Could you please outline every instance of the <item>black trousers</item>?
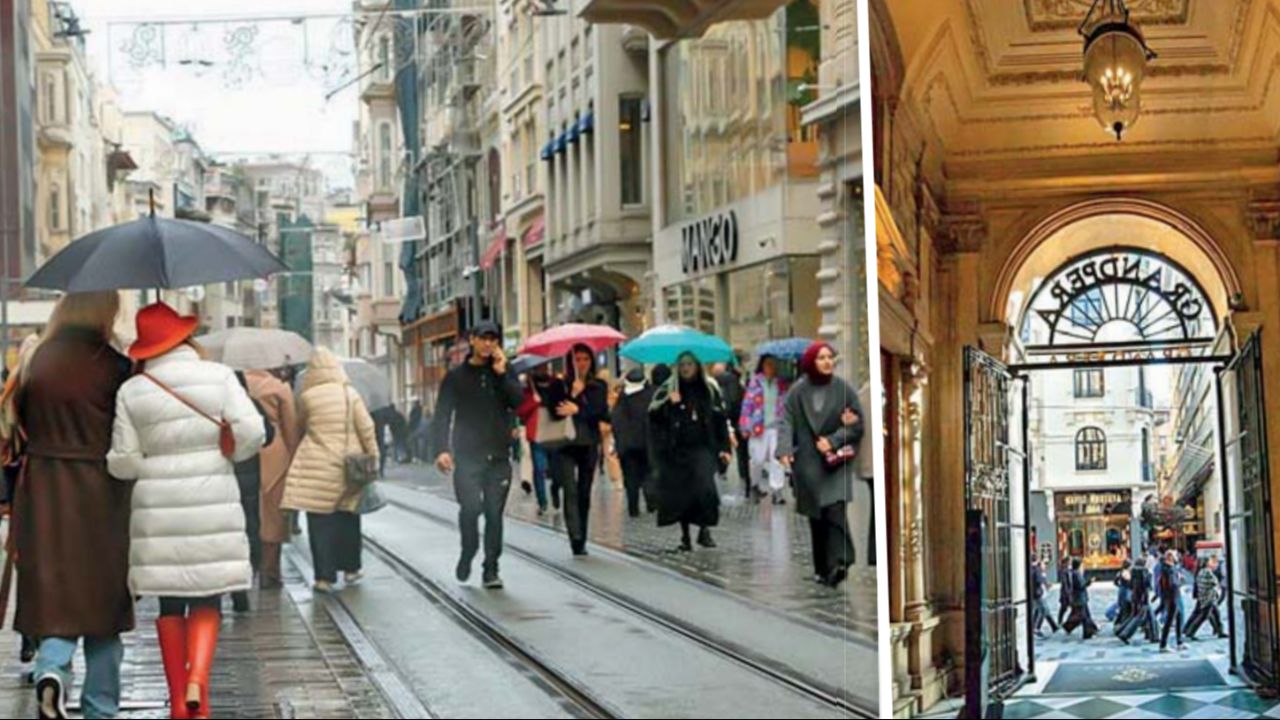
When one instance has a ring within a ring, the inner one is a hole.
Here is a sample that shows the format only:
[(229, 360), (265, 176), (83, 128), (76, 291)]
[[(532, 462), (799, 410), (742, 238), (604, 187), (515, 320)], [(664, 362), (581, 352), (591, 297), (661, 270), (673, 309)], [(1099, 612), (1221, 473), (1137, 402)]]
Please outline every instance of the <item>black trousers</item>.
[(849, 529), (846, 502), (841, 501), (823, 508), (819, 517), (809, 519), (813, 552), (814, 570), (819, 576), (826, 578), (837, 569), (848, 569), (854, 562), (854, 548)]
[(462, 557), (468, 563), (475, 557), (480, 547), (479, 518), (484, 515), (484, 568), (486, 572), (496, 572), (503, 545), (503, 521), (505, 504), (510, 490), (511, 474), (511, 463), (504, 458), (472, 463), (460, 463), (455, 470), (454, 483), (455, 494), (459, 504), (459, 521)]
[(1149, 606), (1145, 603), (1135, 603), (1131, 603), (1133, 608), (1128, 618), (1117, 631), (1117, 636), (1127, 641), (1140, 630), (1144, 632), (1146, 639), (1152, 642), (1155, 638), (1155, 628), (1154, 619)]
[(210, 608), (221, 611), (221, 595), (210, 596), (190, 598), (186, 597), (169, 597), (163, 596), (159, 597), (160, 615), (165, 618), (175, 616), (186, 617), (191, 609), (200, 608)]
[(362, 540), (360, 516), (354, 513), (336, 511), (330, 514), (307, 513), (309, 541), (312, 554), (316, 581), (336, 582), (338, 571), (351, 573), (359, 572), (361, 568)]
[(1161, 634), (1161, 648), (1166, 648), (1171, 628), (1176, 628), (1176, 640), (1179, 645), (1183, 644), (1182, 631), (1182, 620), (1181, 613), (1176, 601), (1170, 602), (1162, 602), (1163, 620), (1163, 628)]
[(1098, 633), (1098, 627), (1092, 618), (1090, 610), (1087, 604), (1071, 605), (1071, 611), (1066, 621), (1062, 626), (1063, 631), (1069, 636), (1076, 627), (1081, 627), (1083, 638), (1088, 640)]
[[(237, 476), (240, 493), (240, 501), (246, 522), (245, 529), (249, 543), (251, 564), (255, 573), (260, 570), (262, 553), (260, 500), (261, 484), (260, 476)], [(256, 457), (253, 462), (258, 462)]]
[(738, 440), (738, 445), (736, 449), (736, 456), (738, 467), (739, 477), (743, 481), (745, 496), (749, 498), (751, 494), (750, 454), (749, 447), (749, 437), (736, 428), (734, 431)]
[(572, 548), (577, 551), (585, 547), (588, 538), (590, 502), (599, 452), (596, 446), (570, 446), (554, 451), (551, 455), (552, 478), (562, 489), (566, 525)]
[(1060, 593), (1057, 617), (1057, 621), (1060, 626), (1065, 624), (1065, 620), (1071, 609), (1069, 598), (1064, 593)]
[(623, 473), (629, 514), (633, 517), (637, 516), (641, 513), (640, 498), (643, 492), (646, 507), (652, 511), (656, 506), (653, 496), (651, 483), (649, 482), (651, 469), (647, 449), (621, 451), (619, 457)]
[(1224, 635), (1220, 612), (1217, 604), (1198, 604), (1185, 626), (1184, 633), (1189, 637), (1194, 637), (1203, 623), (1208, 619), (1216, 636)]

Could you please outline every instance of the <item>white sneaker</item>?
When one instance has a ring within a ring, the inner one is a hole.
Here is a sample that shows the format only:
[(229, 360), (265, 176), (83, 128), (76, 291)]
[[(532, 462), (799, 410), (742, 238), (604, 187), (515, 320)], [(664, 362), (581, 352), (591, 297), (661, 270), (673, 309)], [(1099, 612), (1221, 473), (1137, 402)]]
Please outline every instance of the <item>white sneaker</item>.
[(355, 585), (361, 582), (364, 577), (362, 571), (358, 571), (353, 573), (344, 573), (344, 583), (347, 585)]

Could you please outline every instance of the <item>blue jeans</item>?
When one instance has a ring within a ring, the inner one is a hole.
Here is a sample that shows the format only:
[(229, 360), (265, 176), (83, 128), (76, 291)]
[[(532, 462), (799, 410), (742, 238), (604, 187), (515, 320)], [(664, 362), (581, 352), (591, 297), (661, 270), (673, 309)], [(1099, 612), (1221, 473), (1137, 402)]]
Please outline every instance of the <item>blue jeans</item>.
[(548, 503), (546, 484), (549, 460), (547, 451), (540, 445), (535, 443), (529, 444), (533, 469), (533, 483), (536, 497), (539, 507), (545, 509)]
[[(120, 669), (123, 658), (123, 645), (118, 635), (98, 638), (85, 637), (86, 675), (81, 694), (81, 703), (84, 718), (114, 718), (118, 714), (121, 694)], [(46, 675), (54, 675), (60, 679), (65, 692), (69, 695), (72, 683), (72, 660), (78, 644), (78, 638), (43, 638), (40, 643), (33, 677), (37, 680)]]

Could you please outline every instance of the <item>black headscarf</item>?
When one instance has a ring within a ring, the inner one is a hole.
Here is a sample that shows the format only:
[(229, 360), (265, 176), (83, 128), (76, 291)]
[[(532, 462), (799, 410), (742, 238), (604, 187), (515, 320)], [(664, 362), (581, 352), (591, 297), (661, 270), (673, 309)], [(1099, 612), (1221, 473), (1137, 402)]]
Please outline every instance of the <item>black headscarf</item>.
[(656, 387), (661, 387), (669, 380), (672, 374), (672, 369), (667, 364), (658, 364), (653, 369), (651, 375), (652, 384)]

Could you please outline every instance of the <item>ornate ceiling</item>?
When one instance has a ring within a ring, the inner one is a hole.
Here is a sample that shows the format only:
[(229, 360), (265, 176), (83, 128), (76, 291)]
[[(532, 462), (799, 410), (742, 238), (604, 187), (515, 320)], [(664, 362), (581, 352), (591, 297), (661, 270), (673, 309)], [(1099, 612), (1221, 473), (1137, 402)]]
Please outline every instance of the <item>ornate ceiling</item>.
[(885, 0), (906, 67), (902, 98), (915, 118), (944, 148), (948, 163), (953, 166), (1034, 155), (1050, 159), (1111, 153), (1165, 153), (1174, 149), (1201, 152), (1213, 148), (1273, 155), (1280, 142), (1280, 0), (1129, 0), (1130, 9), (1159, 57), (1149, 64), (1140, 119), (1121, 144), (1108, 136), (1093, 119), (1088, 86), (1081, 79), (1083, 41), (1076, 30), (1089, 8), (1090, 0)]

